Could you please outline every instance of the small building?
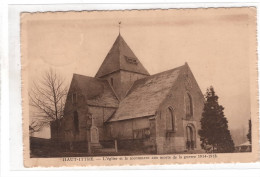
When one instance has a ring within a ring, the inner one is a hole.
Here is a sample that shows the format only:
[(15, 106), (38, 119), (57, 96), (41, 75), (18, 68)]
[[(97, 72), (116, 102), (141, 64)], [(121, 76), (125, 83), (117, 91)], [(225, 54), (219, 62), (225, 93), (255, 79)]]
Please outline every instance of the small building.
[(250, 142), (248, 141), (246, 142), (241, 144), (235, 147), (235, 152), (252, 152), (252, 147)]
[(153, 75), (148, 72), (124, 40), (120, 33), (119, 35), (108, 53), (101, 66), (94, 77), (74, 74), (70, 86), (65, 106), (64, 115), (61, 125), (61, 138), (63, 142), (80, 143), (86, 148), (93, 142), (103, 147), (113, 140), (117, 140), (119, 149), (138, 150), (145, 152), (160, 154), (173, 153), (194, 150), (200, 150), (200, 139), (198, 133), (200, 126), (200, 120), (204, 103), (204, 97), (187, 63), (179, 67)]

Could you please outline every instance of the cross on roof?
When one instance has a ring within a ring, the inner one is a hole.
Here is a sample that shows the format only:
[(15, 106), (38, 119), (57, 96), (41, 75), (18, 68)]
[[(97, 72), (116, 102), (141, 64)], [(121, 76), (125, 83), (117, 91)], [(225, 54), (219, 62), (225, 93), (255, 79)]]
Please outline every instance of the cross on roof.
[(119, 21), (118, 25), (119, 23), (119, 35), (120, 33), (120, 26), (121, 28), (120, 24), (121, 26), (121, 21)]

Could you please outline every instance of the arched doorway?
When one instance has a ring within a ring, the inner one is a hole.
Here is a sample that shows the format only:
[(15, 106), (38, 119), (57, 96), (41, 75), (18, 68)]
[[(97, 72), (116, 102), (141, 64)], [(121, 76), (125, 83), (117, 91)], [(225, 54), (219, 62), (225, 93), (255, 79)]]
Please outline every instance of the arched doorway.
[(195, 129), (193, 125), (189, 124), (186, 126), (186, 148), (189, 150), (194, 150), (196, 146), (196, 138)]

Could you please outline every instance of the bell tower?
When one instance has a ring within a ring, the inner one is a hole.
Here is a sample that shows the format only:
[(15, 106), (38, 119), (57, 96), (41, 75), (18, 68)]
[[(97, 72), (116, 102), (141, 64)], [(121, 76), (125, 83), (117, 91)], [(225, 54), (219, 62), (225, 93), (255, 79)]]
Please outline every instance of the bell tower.
[(124, 40), (120, 33), (119, 34), (112, 47), (105, 58), (97, 73), (95, 77), (100, 78), (106, 79), (114, 90), (117, 95), (117, 97), (121, 100), (125, 97), (128, 91), (131, 87), (134, 82), (135, 81), (150, 75), (147, 70), (146, 70), (130, 48)]

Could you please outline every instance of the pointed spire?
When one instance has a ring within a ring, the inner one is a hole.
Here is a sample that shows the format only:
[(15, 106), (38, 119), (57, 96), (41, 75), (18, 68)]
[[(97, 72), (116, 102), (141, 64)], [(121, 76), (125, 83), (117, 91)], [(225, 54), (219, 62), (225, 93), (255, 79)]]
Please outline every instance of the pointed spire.
[(119, 34), (112, 47), (108, 53), (97, 73), (95, 77), (101, 77), (116, 71), (123, 70), (131, 72), (138, 73), (145, 75), (150, 75), (147, 70), (146, 70), (130, 48), (119, 33)]

